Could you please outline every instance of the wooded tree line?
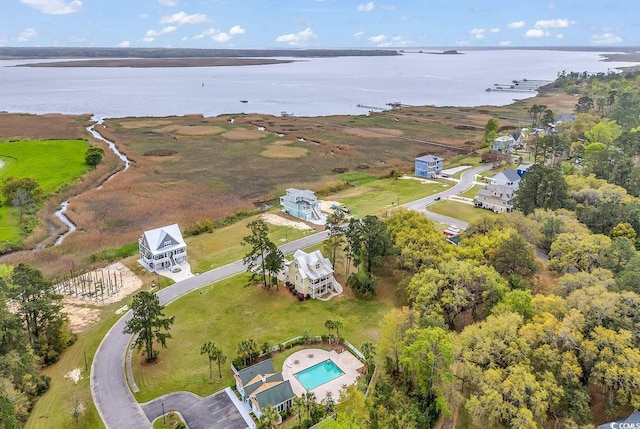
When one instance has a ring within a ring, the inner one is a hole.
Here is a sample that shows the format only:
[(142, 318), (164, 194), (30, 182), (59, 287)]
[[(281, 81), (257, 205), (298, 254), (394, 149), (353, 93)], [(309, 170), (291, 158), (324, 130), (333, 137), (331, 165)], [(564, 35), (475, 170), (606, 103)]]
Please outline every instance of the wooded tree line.
[(0, 266), (0, 426), (7, 428), (21, 427), (26, 420), (35, 400), (47, 390), (49, 385), (49, 377), (39, 375), (39, 368), (57, 361), (62, 350), (73, 342), (73, 337), (68, 327), (67, 317), (61, 310), (61, 295), (57, 294), (51, 282), (43, 277), (39, 271), (25, 264), (20, 264), (12, 269), (5, 266)]
[[(637, 237), (640, 226), (639, 169), (635, 160), (640, 149), (640, 78), (635, 75), (597, 76), (578, 75), (572, 77), (582, 93), (578, 102), (576, 120), (558, 126), (558, 133), (534, 138), (533, 149), (539, 163), (529, 169), (521, 183), (516, 203), (520, 210), (496, 219), (487, 217), (469, 226), (458, 248), (448, 244), (427, 218), (415, 213), (398, 211), (384, 220), (395, 250), (391, 253), (408, 306), (402, 310), (394, 310), (383, 320), (378, 353), (384, 370), (372, 398), (367, 401), (369, 427), (430, 427), (438, 416), (462, 406), (477, 426), (538, 428), (552, 422), (560, 427), (591, 427), (592, 423), (611, 420), (640, 406), (640, 368), (638, 310), (640, 299), (640, 260)], [(534, 257), (534, 246), (548, 254), (547, 274), (538, 276), (540, 264)], [(537, 121), (544, 121), (545, 108), (536, 110)], [(591, 413), (595, 404), (605, 410), (605, 415)], [(496, 124), (489, 124), (485, 134), (491, 136)]]

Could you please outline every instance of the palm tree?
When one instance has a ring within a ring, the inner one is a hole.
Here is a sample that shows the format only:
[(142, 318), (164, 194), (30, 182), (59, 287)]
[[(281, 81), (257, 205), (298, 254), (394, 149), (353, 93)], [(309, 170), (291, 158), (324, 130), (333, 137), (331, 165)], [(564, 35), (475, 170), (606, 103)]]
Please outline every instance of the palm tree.
[(301, 422), (302, 416), (302, 412), (305, 406), (304, 398), (302, 397), (298, 397), (296, 396), (293, 401), (293, 404), (291, 408), (291, 412), (292, 414), (296, 414), (298, 418), (298, 427), (302, 426)]
[(331, 344), (332, 342), (332, 335), (331, 331), (335, 328), (335, 321), (328, 319), (330, 320), (326, 320), (324, 325), (328, 330), (329, 343)]
[(221, 365), (225, 363), (227, 359), (226, 354), (225, 356), (223, 352), (221, 349), (217, 348), (215, 353), (214, 356), (214, 360), (217, 361), (219, 372), (219, 378), (222, 379), (221, 370)]
[(258, 348), (257, 345), (253, 339), (247, 339), (249, 340), (244, 340), (237, 344), (237, 353), (242, 357), (244, 366), (245, 365), (246, 367), (253, 357), (253, 355), (257, 353)]
[(373, 357), (375, 356), (376, 348), (375, 344), (369, 341), (366, 342), (361, 345), (361, 351), (366, 361), (366, 372), (368, 373), (370, 366), (373, 361)]
[(201, 350), (201, 354), (207, 354), (209, 365), (210, 372), (209, 379), (212, 379), (212, 363), (216, 358), (216, 353), (220, 351), (217, 347), (213, 341), (208, 341), (202, 346)]
[(259, 419), (259, 423), (258, 427), (261, 429), (275, 429), (280, 422), (280, 415), (277, 410), (277, 409), (271, 406), (266, 406), (262, 411), (262, 413)]
[(314, 393), (312, 392), (307, 392), (302, 396), (307, 413), (307, 418), (311, 420), (311, 411), (314, 407), (315, 409), (316, 402), (316, 398)]
[(339, 331), (342, 327), (343, 329), (343, 323), (339, 321), (334, 321), (334, 327), (336, 330), (336, 336), (338, 343), (340, 340)]

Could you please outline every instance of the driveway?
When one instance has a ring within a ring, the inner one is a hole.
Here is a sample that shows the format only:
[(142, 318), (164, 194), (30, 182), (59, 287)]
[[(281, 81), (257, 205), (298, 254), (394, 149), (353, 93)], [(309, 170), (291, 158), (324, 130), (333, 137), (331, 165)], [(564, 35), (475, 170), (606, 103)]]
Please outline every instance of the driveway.
[(141, 405), (143, 411), (150, 422), (162, 416), (163, 411), (167, 413), (174, 410), (179, 412), (190, 429), (245, 429), (249, 427), (247, 423), (229, 396), (228, 391), (224, 390), (204, 398), (189, 392), (176, 392), (168, 394)]

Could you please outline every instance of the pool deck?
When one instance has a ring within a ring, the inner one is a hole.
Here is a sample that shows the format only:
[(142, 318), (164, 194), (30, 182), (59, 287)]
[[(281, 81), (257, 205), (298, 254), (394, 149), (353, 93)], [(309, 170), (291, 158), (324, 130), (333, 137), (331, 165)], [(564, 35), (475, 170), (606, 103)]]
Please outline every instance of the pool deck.
[(364, 365), (345, 348), (343, 352), (339, 353), (333, 350), (331, 351), (310, 348), (299, 351), (292, 354), (284, 361), (282, 372), (284, 380), (289, 380), (293, 391), (298, 396), (302, 396), (307, 391), (296, 378), (294, 374), (329, 359), (333, 361), (344, 373), (344, 374), (328, 382), (321, 385), (310, 391), (314, 393), (317, 401), (321, 402), (325, 397), (330, 396), (337, 402), (339, 402), (340, 392), (350, 385), (356, 383), (356, 378), (361, 375), (358, 371)]

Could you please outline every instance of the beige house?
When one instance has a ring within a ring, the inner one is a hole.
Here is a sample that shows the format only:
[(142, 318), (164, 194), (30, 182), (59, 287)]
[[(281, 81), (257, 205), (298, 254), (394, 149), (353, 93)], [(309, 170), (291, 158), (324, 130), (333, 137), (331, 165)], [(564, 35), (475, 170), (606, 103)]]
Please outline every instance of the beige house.
[(317, 250), (311, 253), (307, 253), (301, 250), (297, 250), (294, 254), (293, 260), (286, 262), (287, 266), (285, 268), (287, 275), (288, 281), (292, 283), (298, 292), (313, 298), (320, 297), (336, 289), (333, 266), (329, 260), (323, 256), (321, 252)]
[(512, 211), (514, 207), (516, 193), (514, 189), (505, 185), (487, 185), (479, 190), (474, 202), (475, 206), (491, 210), (498, 213)]

